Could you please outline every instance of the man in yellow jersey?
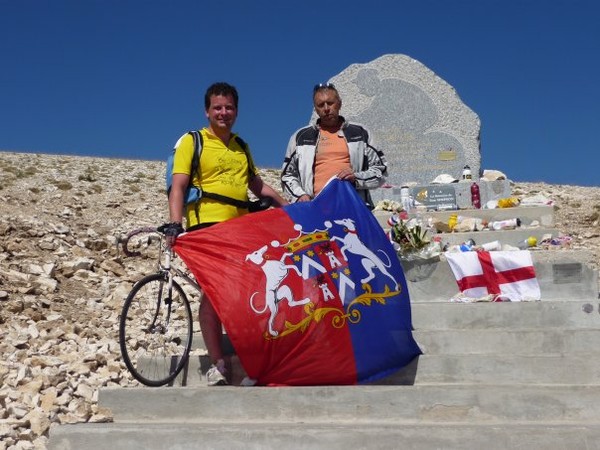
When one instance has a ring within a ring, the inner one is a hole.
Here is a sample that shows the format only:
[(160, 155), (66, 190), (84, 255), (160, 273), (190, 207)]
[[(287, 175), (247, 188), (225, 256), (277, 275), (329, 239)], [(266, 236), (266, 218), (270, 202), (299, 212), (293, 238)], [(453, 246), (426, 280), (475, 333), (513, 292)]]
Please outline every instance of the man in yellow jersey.
[(294, 202), (308, 201), (318, 194), (330, 178), (335, 177), (353, 183), (358, 193), (370, 209), (374, 207), (369, 190), (379, 187), (383, 184), (387, 175), (387, 164), (384, 154), (372, 145), (368, 130), (357, 124), (349, 123), (339, 114), (342, 104), (339, 93), (332, 83), (315, 85), (313, 92), (313, 100), (314, 108), (319, 118), (315, 124), (297, 130), (290, 138), (282, 168), (281, 179), (284, 194)]
[[(174, 242), (177, 235), (183, 232), (182, 221), (185, 212), (186, 231), (196, 230), (246, 214), (249, 210), (244, 206), (248, 201), (248, 189), (259, 198), (271, 197), (274, 206), (282, 206), (288, 203), (274, 189), (263, 182), (252, 160), (249, 150), (242, 148), (245, 144), (231, 131), (238, 114), (238, 93), (234, 86), (221, 82), (211, 85), (207, 90), (205, 96), (205, 112), (209, 125), (201, 130), (202, 150), (197, 173), (191, 173), (192, 157), (194, 150), (193, 137), (189, 134), (182, 136), (176, 144), (173, 171), (172, 184), (169, 196), (169, 210), (171, 223), (167, 227), (165, 232), (170, 243)], [(209, 299), (205, 297), (201, 303), (199, 313), (200, 326), (212, 365), (207, 374), (208, 385), (227, 384), (228, 371), (226, 367), (222, 347), (222, 324)], [(184, 195), (190, 181), (196, 186), (201, 186), (202, 190), (223, 197), (222, 200), (202, 196), (198, 203), (187, 205), (184, 209)]]

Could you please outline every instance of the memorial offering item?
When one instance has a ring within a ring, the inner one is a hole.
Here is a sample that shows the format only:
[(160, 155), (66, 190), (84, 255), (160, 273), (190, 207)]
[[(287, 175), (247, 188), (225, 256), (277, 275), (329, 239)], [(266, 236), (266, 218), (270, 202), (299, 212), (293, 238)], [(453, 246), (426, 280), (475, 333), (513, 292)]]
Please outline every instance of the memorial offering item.
[(481, 208), (481, 204), (480, 193), (479, 187), (477, 183), (473, 183), (471, 186), (471, 201), (474, 208), (479, 209)]
[(524, 250), (528, 249), (531, 247), (535, 247), (537, 244), (537, 239), (535, 236), (531, 236), (519, 242), (518, 245), (519, 249)]
[(465, 165), (462, 174), (462, 180), (464, 181), (468, 181), (472, 180), (472, 173), (469, 165)]
[(507, 230), (514, 229), (520, 226), (521, 222), (519, 218), (510, 219), (490, 222), (487, 227), (491, 230), (499, 231), (500, 230)]
[(406, 212), (410, 212), (412, 209), (412, 200), (410, 195), (410, 191), (408, 186), (402, 186), (401, 189), (401, 203), (403, 208)]

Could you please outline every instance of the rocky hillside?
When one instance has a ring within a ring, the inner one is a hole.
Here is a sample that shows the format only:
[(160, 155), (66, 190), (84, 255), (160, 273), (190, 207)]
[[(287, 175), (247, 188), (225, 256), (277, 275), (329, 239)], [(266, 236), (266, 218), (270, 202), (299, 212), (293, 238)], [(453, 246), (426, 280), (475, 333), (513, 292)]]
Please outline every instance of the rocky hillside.
[[(151, 257), (125, 258), (116, 244), (129, 231), (137, 227), (159, 225), (167, 220), (163, 162), (125, 160), (0, 152), (0, 449), (46, 449), (48, 430), (52, 423), (111, 421), (110, 412), (101, 410), (97, 404), (98, 387), (135, 385), (121, 361), (117, 337), (117, 321), (122, 302), (135, 280), (152, 270), (154, 261)], [(600, 258), (600, 188), (551, 185), (540, 183), (519, 183), (512, 186), (516, 197), (540, 194), (554, 201), (557, 228), (572, 239), (572, 248), (585, 248), (594, 252), (597, 269)], [(278, 187), (278, 171), (262, 170), (262, 177), (273, 186)]]

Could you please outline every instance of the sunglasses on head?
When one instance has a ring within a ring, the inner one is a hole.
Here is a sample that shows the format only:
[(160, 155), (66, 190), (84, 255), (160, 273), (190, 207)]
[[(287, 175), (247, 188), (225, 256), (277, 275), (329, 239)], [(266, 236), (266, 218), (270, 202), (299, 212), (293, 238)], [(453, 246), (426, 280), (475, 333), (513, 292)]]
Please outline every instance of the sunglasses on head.
[(327, 89), (332, 88), (330, 89), (335, 89), (335, 88), (334, 84), (330, 83), (319, 83), (314, 86), (313, 92), (316, 92), (321, 89)]

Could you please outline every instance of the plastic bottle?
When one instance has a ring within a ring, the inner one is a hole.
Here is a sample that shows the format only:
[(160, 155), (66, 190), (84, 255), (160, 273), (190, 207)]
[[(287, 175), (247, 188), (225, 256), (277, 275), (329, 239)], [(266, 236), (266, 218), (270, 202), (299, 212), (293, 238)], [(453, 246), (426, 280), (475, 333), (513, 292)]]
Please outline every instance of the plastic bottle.
[(495, 240), (497, 241), (486, 242), (488, 243), (481, 244), (480, 248), (485, 251), (490, 251), (501, 250), (502, 247), (499, 241)]
[(527, 249), (531, 247), (535, 247), (537, 244), (537, 238), (533, 236), (531, 236), (526, 239), (518, 243), (518, 247), (523, 250)]
[(471, 198), (472, 204), (474, 208), (479, 209), (481, 208), (481, 204), (480, 193), (479, 187), (477, 183), (472, 183), (471, 188)]
[(465, 165), (462, 174), (462, 180), (464, 180), (468, 181), (472, 180), (472, 173), (469, 165)]
[(491, 230), (495, 230), (497, 231), (502, 230), (513, 229), (520, 226), (521, 222), (519, 218), (513, 218), (515, 219), (510, 219), (498, 221), (490, 222), (487, 227)]
[(412, 208), (411, 200), (410, 195), (410, 191), (408, 186), (402, 186), (400, 190), (401, 202), (403, 208), (406, 212), (410, 212)]

